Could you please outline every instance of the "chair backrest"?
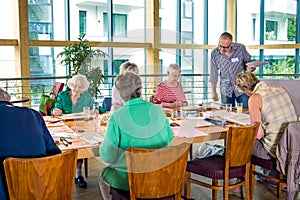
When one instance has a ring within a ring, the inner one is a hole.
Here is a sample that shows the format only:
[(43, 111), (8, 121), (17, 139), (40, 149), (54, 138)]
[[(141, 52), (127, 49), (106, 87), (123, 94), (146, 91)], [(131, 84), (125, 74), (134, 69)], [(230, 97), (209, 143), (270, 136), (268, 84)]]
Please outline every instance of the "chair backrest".
[(64, 83), (60, 82), (55, 82), (54, 81), (53, 86), (55, 86), (54, 94), (56, 98), (57, 97), (59, 92), (63, 90), (64, 86)]
[(227, 130), (226, 143), (226, 153), (225, 151), (226, 157), (226, 161), (229, 165), (229, 167), (233, 167), (247, 165), (245, 164), (250, 163), (256, 137), (258, 129), (260, 122), (256, 122), (248, 126), (244, 126), (230, 127), (228, 131)]
[(112, 97), (104, 97), (103, 101), (102, 102), (102, 106), (106, 111), (110, 111), (111, 107)]
[(43, 199), (60, 200), (62, 199), (67, 200), (71, 200), (73, 195), (76, 164), (78, 150), (71, 150), (51, 156), (36, 158), (8, 158), (4, 160), (4, 167), (10, 200), (21, 200)]
[(159, 198), (174, 195), (175, 199), (181, 199), (181, 191), (185, 173), (186, 169), (188, 155), (189, 149), (189, 144), (184, 143), (177, 146), (173, 146), (164, 148), (156, 149), (132, 148), (127, 149), (126, 154), (127, 165), (128, 171), (128, 177), (130, 192), (131, 200), (135, 200), (137, 198)]

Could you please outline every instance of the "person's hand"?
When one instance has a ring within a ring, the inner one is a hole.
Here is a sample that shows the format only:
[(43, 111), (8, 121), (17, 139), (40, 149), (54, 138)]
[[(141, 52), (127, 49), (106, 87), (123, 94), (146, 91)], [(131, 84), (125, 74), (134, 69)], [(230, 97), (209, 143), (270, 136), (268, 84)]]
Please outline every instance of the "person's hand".
[(212, 92), (212, 98), (214, 101), (218, 101), (219, 100), (218, 96), (216, 92)]
[(247, 67), (247, 71), (252, 72), (256, 70), (256, 67)]
[(53, 110), (53, 114), (56, 116), (61, 116), (62, 114), (62, 110), (61, 110), (57, 108), (56, 108)]
[(180, 107), (181, 106), (181, 102), (179, 101), (175, 101), (172, 103), (172, 107)]

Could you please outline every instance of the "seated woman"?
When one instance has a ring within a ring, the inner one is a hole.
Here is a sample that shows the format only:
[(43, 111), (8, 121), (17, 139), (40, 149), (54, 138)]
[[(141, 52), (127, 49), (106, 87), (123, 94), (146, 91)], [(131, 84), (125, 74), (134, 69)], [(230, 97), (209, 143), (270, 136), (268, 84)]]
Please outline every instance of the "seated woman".
[[(113, 85), (112, 92), (112, 105), (111, 110), (112, 112), (120, 108), (125, 102), (120, 95), (117, 89)], [(138, 68), (136, 64), (131, 62), (125, 62), (120, 65), (120, 70), (119, 74), (122, 74), (128, 71), (131, 71), (137, 74), (139, 73), (139, 72)]]
[(126, 72), (126, 73), (119, 75), (116, 80), (115, 85), (124, 101), (126, 103), (112, 114), (109, 120), (104, 140), (99, 151), (101, 158), (110, 165), (103, 170), (100, 176), (99, 183), (102, 195), (105, 200), (112, 199), (110, 192), (110, 186), (117, 189), (125, 190), (129, 190), (125, 152), (128, 147), (154, 148), (158, 148), (167, 146), (172, 142), (173, 136), (168, 120), (163, 110), (160, 106), (151, 103), (141, 99), (142, 85), (140, 77), (136, 73), (130, 72)]
[(235, 85), (242, 91), (246, 93), (249, 97), (248, 103), (251, 122), (261, 122), (260, 126), (258, 130), (257, 137), (254, 148), (253, 153), (257, 157), (265, 159), (270, 159), (275, 156), (275, 152), (277, 145), (280, 140), (283, 133), (288, 122), (297, 121), (297, 114), (295, 108), (289, 95), (285, 88), (279, 86), (275, 86), (267, 85), (264, 81), (260, 81), (255, 75), (248, 71), (244, 71), (237, 75), (235, 81)]
[[(59, 116), (63, 114), (66, 114), (83, 112), (83, 107), (87, 107), (88, 105), (91, 109), (92, 108), (94, 103), (94, 100), (87, 90), (89, 87), (89, 83), (85, 76), (81, 75), (76, 75), (74, 76), (68, 80), (67, 85), (68, 86), (66, 90), (59, 93), (56, 101), (53, 108), (51, 110), (51, 115)], [(77, 166), (75, 179), (75, 183), (79, 185), (80, 188), (86, 188), (87, 184), (82, 175), (82, 169), (81, 171), (83, 160), (84, 159), (78, 159), (77, 162)], [(103, 108), (99, 107), (99, 112), (104, 114), (105, 110)]]
[(163, 107), (172, 108), (177, 107), (184, 106), (188, 105), (181, 83), (178, 82), (179, 77), (181, 72), (178, 65), (176, 64), (170, 64), (167, 70), (167, 74), (168, 78), (163, 82), (159, 83), (156, 88), (156, 93), (155, 93), (153, 101), (157, 101), (161, 103)]

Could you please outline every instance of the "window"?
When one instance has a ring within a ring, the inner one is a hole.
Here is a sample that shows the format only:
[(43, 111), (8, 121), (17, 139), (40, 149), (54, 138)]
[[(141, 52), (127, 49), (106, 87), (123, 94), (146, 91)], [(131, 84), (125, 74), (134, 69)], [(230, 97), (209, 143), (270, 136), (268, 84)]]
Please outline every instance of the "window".
[(288, 22), (287, 35), (288, 41), (295, 41), (296, 35), (296, 18), (288, 18)]
[[(113, 14), (113, 36), (123, 37), (127, 37), (127, 15), (125, 14)], [(108, 17), (107, 13), (103, 13), (103, 24), (104, 36), (107, 36), (108, 34)]]
[(79, 34), (82, 35), (86, 33), (86, 11), (84, 11), (80, 10), (79, 13)]
[(266, 28), (265, 39), (270, 40), (277, 40), (278, 28), (278, 22), (276, 21), (272, 21), (266, 20)]

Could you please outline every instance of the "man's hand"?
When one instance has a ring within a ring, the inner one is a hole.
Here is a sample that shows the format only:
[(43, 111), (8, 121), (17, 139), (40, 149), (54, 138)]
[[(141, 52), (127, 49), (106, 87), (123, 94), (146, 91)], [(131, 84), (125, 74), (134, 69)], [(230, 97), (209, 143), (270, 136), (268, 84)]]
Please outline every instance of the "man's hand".
[(212, 91), (212, 98), (214, 101), (218, 101), (219, 100), (218, 96), (216, 92)]
[(247, 71), (252, 72), (256, 70), (256, 67), (247, 67)]

